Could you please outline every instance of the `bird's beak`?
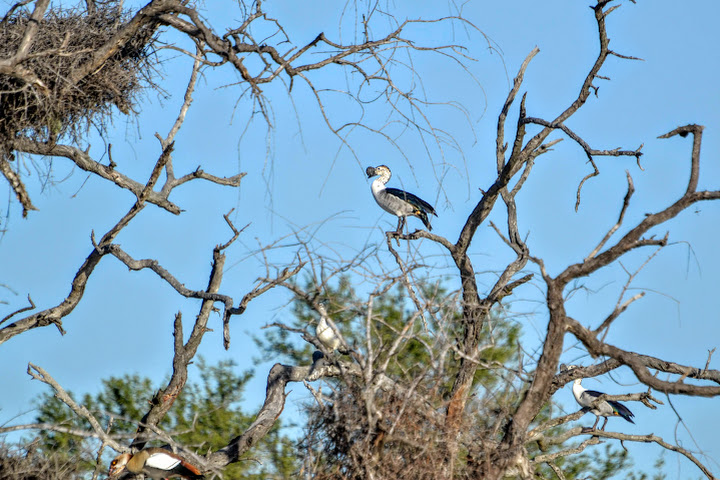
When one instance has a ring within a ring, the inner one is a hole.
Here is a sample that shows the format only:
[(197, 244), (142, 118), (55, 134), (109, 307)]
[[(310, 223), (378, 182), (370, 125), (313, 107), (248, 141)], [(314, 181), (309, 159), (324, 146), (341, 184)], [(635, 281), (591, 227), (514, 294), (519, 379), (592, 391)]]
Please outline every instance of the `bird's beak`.
[(375, 175), (375, 168), (370, 166), (371, 167), (367, 167), (366, 172), (368, 178), (369, 178)]
[(111, 464), (108, 470), (108, 477), (113, 477), (120, 474), (125, 468), (126, 465), (126, 461), (125, 463), (119, 462), (115, 459)]

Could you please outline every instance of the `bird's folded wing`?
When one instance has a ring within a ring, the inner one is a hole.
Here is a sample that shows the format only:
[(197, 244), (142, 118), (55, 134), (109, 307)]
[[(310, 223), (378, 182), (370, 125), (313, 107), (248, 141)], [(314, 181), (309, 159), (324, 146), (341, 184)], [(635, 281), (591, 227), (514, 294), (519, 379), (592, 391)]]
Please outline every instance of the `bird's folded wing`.
[(406, 191), (395, 188), (386, 188), (385, 191), (389, 194), (399, 198), (427, 212), (437, 216), (433, 206), (428, 203), (415, 195)]
[(162, 470), (170, 470), (174, 468), (181, 463), (181, 460), (170, 455), (162, 453), (155, 453), (149, 456), (145, 465), (148, 467), (154, 468)]
[(602, 392), (591, 390), (585, 390), (584, 393), (592, 397), (594, 397), (596, 398), (602, 395), (604, 395), (604, 393)]

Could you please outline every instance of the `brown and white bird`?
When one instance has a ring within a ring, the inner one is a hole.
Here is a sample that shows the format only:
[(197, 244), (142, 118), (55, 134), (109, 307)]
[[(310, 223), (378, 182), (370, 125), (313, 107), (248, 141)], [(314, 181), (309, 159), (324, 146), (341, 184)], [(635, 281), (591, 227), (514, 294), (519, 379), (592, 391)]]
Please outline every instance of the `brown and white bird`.
[(138, 474), (142, 473), (150, 478), (157, 479), (167, 479), (173, 477), (179, 477), (194, 480), (199, 480), (205, 478), (197, 467), (189, 463), (182, 457), (163, 448), (151, 447), (139, 451), (134, 454), (126, 453), (119, 455), (111, 462), (108, 474), (109, 477), (113, 477), (121, 473), (126, 470), (133, 474)]

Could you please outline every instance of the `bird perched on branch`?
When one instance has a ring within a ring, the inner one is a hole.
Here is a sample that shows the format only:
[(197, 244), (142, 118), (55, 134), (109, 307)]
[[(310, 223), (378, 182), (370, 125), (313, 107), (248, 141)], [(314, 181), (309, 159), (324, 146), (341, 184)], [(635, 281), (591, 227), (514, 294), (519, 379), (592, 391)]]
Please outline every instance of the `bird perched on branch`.
[(118, 475), (126, 470), (133, 474), (138, 474), (142, 473), (148, 477), (155, 479), (165, 479), (173, 477), (179, 477), (194, 480), (199, 480), (205, 478), (197, 467), (191, 464), (177, 454), (163, 448), (151, 447), (139, 451), (134, 454), (126, 453), (119, 455), (112, 461), (107, 476), (112, 477)]
[(401, 234), (404, 226), (406, 216), (416, 216), (422, 221), (428, 230), (432, 230), (428, 215), (437, 215), (433, 207), (429, 203), (410, 193), (396, 188), (387, 188), (386, 185), (391, 177), (391, 172), (389, 168), (383, 164), (377, 167), (367, 167), (366, 172), (368, 178), (379, 176), (373, 182), (371, 186), (371, 191), (378, 205), (386, 211), (398, 217), (398, 225), (395, 233)]
[(581, 385), (582, 379), (578, 378), (574, 382), (572, 390), (576, 400), (581, 406), (586, 408), (597, 417), (595, 422), (591, 429), (594, 430), (598, 424), (600, 415), (605, 417), (604, 422), (600, 430), (604, 431), (606, 425), (610, 416), (620, 416), (629, 422), (634, 424), (634, 421), (630, 418), (635, 416), (629, 409), (618, 401), (610, 400), (596, 400), (605, 393), (586, 389)]
[(320, 320), (316, 327), (316, 336), (325, 347), (332, 352), (332, 351), (337, 350), (342, 354), (347, 354), (350, 352), (345, 348), (343, 347), (341, 338), (338, 335), (328, 321), (329, 318), (323, 302), (317, 304), (317, 309), (320, 314)]

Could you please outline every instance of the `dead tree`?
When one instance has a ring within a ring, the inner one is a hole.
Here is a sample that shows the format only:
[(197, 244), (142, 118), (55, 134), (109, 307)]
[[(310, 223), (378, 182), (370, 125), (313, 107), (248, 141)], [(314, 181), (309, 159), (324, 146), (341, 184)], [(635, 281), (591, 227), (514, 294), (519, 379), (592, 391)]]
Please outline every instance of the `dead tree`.
[[(702, 201), (720, 199), (720, 191), (698, 191), (702, 126), (683, 125), (658, 138), (690, 137), (689, 179), (685, 193), (631, 226), (625, 225), (625, 213), (631, 208), (634, 188), (631, 176), (616, 224), (588, 250), (584, 259), (552, 275), (524, 238), (517, 200), (538, 159), (564, 138), (580, 146), (593, 171), (573, 188), (579, 205), (585, 182), (600, 174), (597, 160), (608, 156), (640, 162), (642, 149), (605, 149), (592, 146), (566, 122), (585, 106), (609, 57), (630, 58), (610, 49), (605, 19), (619, 7), (612, 0), (598, 0), (593, 9), (600, 51), (577, 94), (554, 119), (541, 119), (526, 111), (526, 93), (520, 96), (525, 74), (538, 50), (531, 51), (519, 68), (498, 119), (495, 152), (496, 176), (482, 187), (482, 194), (454, 240), (422, 230), (407, 235), (388, 233), (383, 253), (363, 254), (332, 269), (333, 275), (355, 268), (374, 285), (359, 309), (364, 342), (350, 346), (351, 355), (339, 358), (307, 331), (279, 325), (296, 333), (324, 354), (299, 365), (274, 365), (268, 375), (265, 401), (251, 427), (221, 449), (193, 459), (209, 474), (235, 461), (267, 433), (284, 409), (287, 383), (333, 378), (347, 388), (330, 399), (317, 392), (318, 409), (331, 402), (348, 407), (322, 417), (350, 462), (325, 477), (380, 478), (407, 474), (414, 478), (530, 478), (542, 463), (564, 478), (554, 460), (579, 452), (605, 438), (654, 443), (688, 457), (709, 479), (714, 476), (692, 453), (655, 435), (630, 435), (597, 431), (577, 447), (562, 449), (568, 438), (588, 434), (578, 427), (553, 436), (549, 429), (580, 417), (580, 412), (538, 423), (541, 412), (558, 389), (576, 378), (600, 375), (626, 365), (650, 391), (632, 393), (621, 399), (639, 401), (652, 408), (653, 392), (693, 396), (720, 396), (720, 371), (686, 365), (617, 347), (605, 341), (605, 333), (639, 296), (622, 297), (601, 324), (589, 329), (567, 313), (565, 295), (572, 282), (592, 275), (634, 253), (667, 247), (670, 236), (656, 237), (650, 232)], [(176, 178), (172, 161), (174, 141), (192, 102), (192, 93), (201, 68), (234, 68), (264, 119), (271, 123), (263, 86), (283, 79), (290, 90), (297, 80), (310, 86), (327, 126), (342, 140), (346, 125), (337, 126), (326, 116), (323, 101), (308, 73), (333, 64), (358, 74), (361, 83), (382, 82), (386, 97), (407, 99), (412, 110), (418, 108), (410, 92), (399, 91), (386, 66), (395, 50), (425, 51), (424, 47), (404, 36), (411, 19), (380, 35), (348, 46), (319, 33), (312, 41), (284, 52), (279, 45), (288, 40), (280, 23), (264, 14), (261, 1), (245, 7), (242, 24), (221, 35), (187, 1), (153, 0), (135, 13), (123, 13), (89, 1), (87, 14), (49, 16), (47, 0), (15, 3), (2, 22), (3, 33), (15, 39), (6, 43), (0, 64), (4, 93), (12, 96), (16, 115), (3, 116), (0, 134), (0, 168), (27, 215), (34, 207), (19, 175), (11, 166), (15, 153), (59, 157), (132, 193), (135, 200), (125, 215), (98, 240), (93, 234), (89, 253), (73, 279), (70, 294), (58, 304), (28, 315), (24, 308), (0, 320), (0, 343), (35, 328), (52, 325), (64, 332), (63, 320), (78, 305), (96, 266), (105, 258), (115, 258), (132, 270), (148, 269), (184, 297), (202, 300), (189, 340), (184, 341), (182, 316), (175, 317), (173, 373), (168, 383), (156, 393), (131, 445), (119, 445), (96, 419), (67, 396), (66, 403), (92, 424), (95, 437), (117, 451), (138, 449), (159, 435), (157, 427), (187, 380), (187, 368), (207, 330), (212, 309), (220, 308), (227, 347), (232, 317), (243, 314), (249, 302), (278, 285), (288, 289), (313, 308), (328, 279), (321, 267), (326, 259), (306, 245), (294, 263), (269, 268), (242, 300), (223, 292), (224, 251), (243, 233), (226, 217), (231, 234), (212, 251), (212, 271), (206, 286), (190, 288), (154, 259), (137, 259), (115, 242), (118, 233), (149, 204), (179, 215), (182, 209), (168, 199), (173, 188), (201, 179), (225, 186), (238, 186), (244, 174), (223, 179), (198, 169)], [(81, 121), (91, 115), (104, 116), (112, 106), (131, 112), (135, 90), (160, 26), (182, 33), (195, 49), (174, 48), (194, 59), (184, 102), (166, 136), (158, 135), (159, 147), (150, 178), (137, 181), (119, 172), (116, 163), (102, 164), (76, 143), (82, 140)], [(532, 280), (542, 285), (549, 324), (532, 371), (487, 363), (480, 357), (494, 310), (518, 288)], [(439, 315), (438, 300), (421, 294), (415, 272), (425, 266), (415, 250), (408, 256), (397, 247), (401, 241), (413, 246), (422, 240), (435, 243), (445, 250), (459, 280), (458, 315)], [(508, 225), (490, 225), (514, 254), (488, 289), (477, 284), (477, 266), (469, 250), (479, 230), (496, 210), (503, 210)], [(415, 309), (403, 326), (387, 325), (373, 311), (374, 300), (399, 283), (404, 286)], [(92, 113), (78, 106), (66, 114), (56, 106), (76, 95), (86, 100), (97, 87), (95, 75), (115, 63), (121, 67), (136, 65), (135, 75), (97, 95)], [(513, 396), (490, 403), (479, 397), (475, 380), (481, 368), (500, 370)], [(597, 365), (557, 373), (568, 332), (594, 358), (603, 358)], [(106, 35), (87, 45), (69, 35), (44, 36), (43, 27), (54, 21), (55, 28), (95, 21)], [(419, 370), (405, 370), (394, 358), (410, 342), (417, 342), (434, 362)], [(49, 61), (69, 58), (71, 52), (79, 63), (66, 66), (60, 81), (53, 80), (40, 68)], [(250, 27), (255, 21), (276, 26), (277, 45), (256, 40)], [(293, 277), (310, 268), (315, 274), (316, 291), (300, 290)], [(42, 367), (30, 365), (30, 375), (52, 386), (62, 399), (63, 389)], [(386, 254), (395, 261), (392, 270), (366, 267), (372, 255)], [(549, 453), (531, 454), (531, 445), (540, 442), (561, 447)], [(453, 44), (430, 49), (462, 60)], [(378, 334), (380, 324), (392, 330), (392, 341)], [(407, 452), (428, 462), (412, 464), (400, 452)], [(506, 125), (513, 108), (519, 113), (516, 125)], [(322, 46), (324, 54), (312, 59), (305, 54)], [(480, 410), (491, 418), (481, 422), (474, 413)], [(658, 372), (670, 375), (669, 380), (659, 379)], [(457, 17), (437, 21), (464, 22)], [(410, 468), (422, 465), (424, 474)]]
[[(211, 312), (221, 309), (224, 345), (230, 344), (230, 319), (243, 314), (249, 302), (276, 286), (285, 284), (304, 267), (307, 260), (299, 255), (295, 262), (269, 271), (241, 300), (224, 292), (222, 283), (225, 251), (243, 233), (225, 216), (230, 233), (212, 252), (212, 270), (206, 284), (192, 288), (153, 258), (137, 258), (115, 241), (118, 235), (149, 205), (179, 216), (183, 208), (169, 198), (175, 189), (200, 179), (224, 187), (239, 187), (245, 173), (223, 177), (198, 169), (176, 174), (173, 162), (175, 142), (192, 105), (196, 84), (203, 70), (231, 68), (242, 78), (240, 95), (251, 95), (256, 108), (271, 129), (272, 122), (263, 86), (284, 81), (289, 93), (296, 82), (303, 82), (313, 95), (327, 127), (342, 141), (348, 125), (335, 125), (325, 111), (325, 99), (309, 73), (331, 67), (343, 67), (358, 78), (357, 90), (348, 94), (362, 105), (363, 85), (382, 84), (382, 93), (393, 110), (404, 100), (412, 112), (420, 112), (423, 102), (394, 83), (388, 67), (397, 51), (433, 52), (462, 61), (462, 47), (454, 44), (426, 47), (405, 34), (411, 25), (456, 23), (473, 28), (460, 17), (402, 21), (375, 37), (369, 34), (372, 18), (358, 20), (364, 32), (360, 41), (347, 45), (320, 33), (310, 42), (287, 49), (290, 41), (280, 22), (265, 14), (262, 2), (239, 3), (240, 24), (221, 34), (190, 3), (184, 0), (152, 0), (136, 11), (123, 10), (123, 2), (86, 2), (73, 10), (52, 6), (48, 0), (20, 1), (10, 7), (0, 23), (0, 110), (0, 169), (27, 217), (35, 209), (17, 160), (31, 156), (65, 161), (130, 193), (128, 210), (101, 236), (90, 231), (86, 258), (80, 261), (67, 295), (58, 304), (37, 306), (28, 295), (29, 306), (13, 311), (0, 320), (0, 344), (40, 327), (55, 326), (62, 335), (68, 327), (64, 322), (82, 300), (99, 263), (114, 258), (132, 270), (149, 270), (183, 297), (202, 301), (187, 341), (181, 313), (173, 321), (174, 350), (171, 380), (156, 392), (130, 446), (119, 444), (92, 413), (75, 402), (42, 366), (30, 364), (28, 374), (49, 385), (72, 410), (91, 424), (93, 432), (84, 432), (98, 439), (102, 445), (120, 451), (141, 449), (150, 439), (167, 438), (156, 428), (187, 381), (187, 371), (207, 330)], [(183, 103), (168, 124), (166, 134), (155, 133), (159, 145), (147, 178), (130, 178), (112, 156), (111, 141), (100, 157), (93, 154), (87, 139), (89, 131), (96, 128), (101, 136), (107, 136), (109, 123), (117, 111), (133, 116), (143, 90), (162, 90), (152, 70), (160, 48), (178, 51), (191, 61)], [(339, 374), (335, 365), (274, 366), (269, 373), (266, 401), (252, 426), (222, 449), (197, 460), (205, 471), (214, 472), (237, 460), (272, 428), (284, 406), (286, 383)], [(162, 45), (162, 29), (169, 29), (182, 35), (188, 45)], [(254, 25), (274, 29), (273, 41), (254, 38)]]

